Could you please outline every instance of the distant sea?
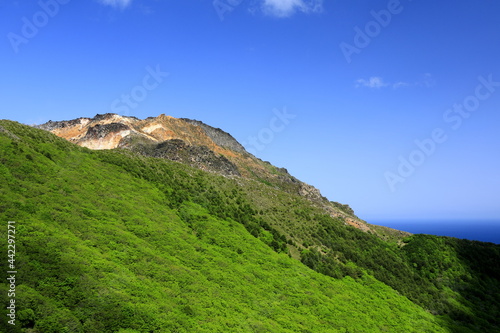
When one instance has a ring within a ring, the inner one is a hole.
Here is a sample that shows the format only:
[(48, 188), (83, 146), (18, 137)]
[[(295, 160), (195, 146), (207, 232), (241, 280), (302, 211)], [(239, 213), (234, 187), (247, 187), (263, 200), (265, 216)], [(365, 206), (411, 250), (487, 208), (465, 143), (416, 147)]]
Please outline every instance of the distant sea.
[(411, 221), (407, 220), (399, 221), (378, 221), (368, 220), (368, 222), (372, 224), (385, 226), (399, 230), (406, 231), (415, 234), (421, 233), (442, 236), (448, 236), (457, 238), (489, 242), (500, 244), (500, 221), (452, 221), (448, 220), (444, 221), (431, 221), (427, 220), (421, 221)]

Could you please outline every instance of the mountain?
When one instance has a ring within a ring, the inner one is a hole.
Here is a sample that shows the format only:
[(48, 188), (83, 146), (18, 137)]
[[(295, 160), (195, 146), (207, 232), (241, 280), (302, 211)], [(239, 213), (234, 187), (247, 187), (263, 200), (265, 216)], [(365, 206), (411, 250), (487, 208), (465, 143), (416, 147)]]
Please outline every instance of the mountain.
[[(347, 219), (357, 220), (349, 208), (299, 190), (306, 185), (282, 179), (288, 173), (239, 150), (228, 134), (198, 122), (161, 116), (144, 120), (127, 117), (131, 124), (116, 120), (117, 115), (103, 115), (95, 118), (43, 124), (43, 130), (4, 120), (0, 121), (0, 217), (6, 234), (8, 221), (14, 221), (16, 255), (0, 262), (3, 273), (16, 268), (15, 283), (5, 279), (0, 282), (1, 318), (13, 313), (7, 307), (15, 299), (15, 327), (4, 320), (0, 321), (1, 332), (312, 332), (497, 332), (500, 326), (498, 315), (500, 307), (500, 245), (425, 235), (403, 235), (360, 222), (369, 228), (363, 230), (348, 223)], [(153, 136), (142, 138), (147, 122), (172, 130), (171, 137)], [(82, 145), (86, 139), (99, 145), (111, 141), (123, 148), (90, 150)], [(170, 145), (175, 144), (165, 154), (156, 154), (163, 144)], [(227, 163), (232, 163), (238, 173), (227, 174)], [(68, 134), (65, 140), (46, 130), (62, 133)], [(262, 166), (255, 172), (249, 165)]]
[(89, 118), (82, 118), (66, 121), (50, 121), (36, 127), (49, 131), (78, 145), (92, 149), (104, 149), (125, 148), (146, 156), (158, 157), (180, 162), (206, 171), (215, 172), (228, 177), (241, 177), (258, 181), (289, 193), (299, 194), (324, 209), (333, 217), (341, 217), (348, 224), (367, 232), (372, 232), (384, 238), (409, 236), (408, 233), (384, 227), (371, 225), (355, 216), (353, 211), (349, 206), (329, 201), (321, 195), (319, 190), (291, 176), (285, 168), (278, 168), (257, 158), (246, 151), (244, 147), (228, 133), (220, 129), (209, 126), (200, 121), (183, 118), (179, 119), (169, 116), (162, 115), (141, 120), (137, 118), (108, 113)]

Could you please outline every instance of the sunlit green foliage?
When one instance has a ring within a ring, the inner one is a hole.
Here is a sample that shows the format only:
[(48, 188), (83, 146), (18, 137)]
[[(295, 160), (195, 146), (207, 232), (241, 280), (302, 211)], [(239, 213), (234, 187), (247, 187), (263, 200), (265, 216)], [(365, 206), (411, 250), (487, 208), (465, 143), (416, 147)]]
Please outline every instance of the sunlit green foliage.
[[(485, 331), (497, 325), (493, 316), (499, 298), (493, 293), (481, 304), (473, 297), (483, 297), (487, 288), (498, 282), (498, 268), (484, 266), (486, 261), (472, 262), (486, 255), (492, 267), (498, 260), (498, 247), (483, 244), (459, 243), (452, 240), (434, 243), (424, 236), (412, 236), (402, 248), (345, 225), (342, 220), (334, 219), (305, 199), (274, 189), (268, 184), (237, 178), (228, 178), (194, 169), (175, 162), (137, 156), (128, 151), (91, 151), (71, 144), (49, 133), (8, 121), (0, 121), (0, 221), (17, 220), (17, 325), (13, 328), (1, 319), (0, 330), (7, 332), (263, 332), (445, 332), (463, 325)], [(441, 303), (451, 305), (438, 313), (447, 315), (437, 319), (422, 308), (433, 309), (427, 298), (417, 295), (422, 289), (414, 283), (423, 283), (423, 288), (442, 288), (437, 295), (450, 295)], [(1, 317), (5, 319), (6, 285), (3, 279), (0, 285)], [(457, 274), (465, 278), (467, 293), (459, 292)], [(478, 304), (491, 307), (482, 316)], [(417, 259), (424, 254), (430, 259), (423, 262)], [(290, 256), (302, 259), (312, 270)], [(0, 270), (7, 272), (3, 259)], [(482, 280), (472, 283), (479, 273)]]

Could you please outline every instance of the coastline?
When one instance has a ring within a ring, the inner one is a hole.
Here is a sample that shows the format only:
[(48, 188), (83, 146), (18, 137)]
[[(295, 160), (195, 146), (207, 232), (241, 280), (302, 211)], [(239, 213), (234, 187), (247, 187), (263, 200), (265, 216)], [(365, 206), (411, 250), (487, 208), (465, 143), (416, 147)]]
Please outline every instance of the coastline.
[(500, 220), (392, 220), (389, 219), (385, 220), (380, 220), (370, 221), (371, 224), (380, 225), (415, 234), (419, 233), (440, 236), (445, 236), (476, 241), (488, 242), (500, 244)]

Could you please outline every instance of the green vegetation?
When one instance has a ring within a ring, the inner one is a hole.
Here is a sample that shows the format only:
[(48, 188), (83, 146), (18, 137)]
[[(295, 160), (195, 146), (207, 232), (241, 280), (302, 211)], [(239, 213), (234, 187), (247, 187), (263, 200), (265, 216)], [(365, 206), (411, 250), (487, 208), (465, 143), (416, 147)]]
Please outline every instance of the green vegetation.
[[(16, 221), (17, 324), (14, 328), (5, 321), (8, 285), (3, 277), (0, 287), (0, 332), (70, 332), (378, 332), (494, 332), (498, 327), (500, 246), (441, 237), (417, 235), (406, 238), (404, 246), (386, 241), (348, 226), (340, 219), (331, 218), (318, 206), (299, 196), (283, 192), (262, 182), (204, 172), (176, 162), (140, 156), (126, 150), (94, 151), (78, 147), (49, 133), (8, 121), (0, 121), (0, 219), (5, 236), (7, 221)], [(0, 268), (5, 275), (7, 262), (5, 255)]]

